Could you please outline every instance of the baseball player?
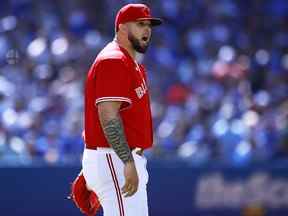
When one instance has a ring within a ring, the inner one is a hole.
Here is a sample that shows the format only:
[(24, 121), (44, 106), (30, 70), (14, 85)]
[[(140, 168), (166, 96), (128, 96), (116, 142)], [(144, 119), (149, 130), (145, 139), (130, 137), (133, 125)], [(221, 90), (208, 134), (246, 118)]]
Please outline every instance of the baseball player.
[(82, 164), (83, 168), (83, 173), (88, 189), (96, 193), (103, 208), (105, 216), (148, 216), (148, 209), (146, 187), (148, 180), (148, 174), (146, 168), (146, 160), (143, 155), (143, 151), (152, 146), (152, 122), (149, 97), (148, 92), (146, 72), (144, 66), (135, 62), (136, 53), (145, 53), (150, 41), (151, 35), (151, 27), (162, 24), (162, 20), (158, 18), (153, 18), (150, 13), (150, 9), (145, 4), (128, 4), (120, 9), (115, 20), (115, 37), (113, 41), (107, 44), (105, 48), (99, 53), (89, 71), (86, 82), (85, 91), (85, 147)]

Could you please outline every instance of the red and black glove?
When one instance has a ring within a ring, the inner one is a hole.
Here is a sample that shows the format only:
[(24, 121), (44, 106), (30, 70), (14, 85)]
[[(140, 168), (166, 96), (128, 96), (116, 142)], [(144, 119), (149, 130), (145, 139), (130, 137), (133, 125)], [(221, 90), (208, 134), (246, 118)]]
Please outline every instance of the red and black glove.
[(89, 191), (86, 186), (86, 182), (82, 172), (80, 172), (80, 173), (73, 182), (71, 188), (71, 193), (69, 197), (69, 198), (73, 200), (76, 205), (80, 210), (82, 213), (88, 216), (95, 216), (101, 206), (97, 195), (93, 191)]

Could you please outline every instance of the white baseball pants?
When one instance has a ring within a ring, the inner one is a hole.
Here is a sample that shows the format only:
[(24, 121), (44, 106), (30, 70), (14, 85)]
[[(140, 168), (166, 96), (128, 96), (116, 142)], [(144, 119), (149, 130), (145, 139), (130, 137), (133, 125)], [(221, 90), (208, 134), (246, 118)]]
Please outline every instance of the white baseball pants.
[(125, 185), (124, 170), (124, 165), (112, 148), (97, 148), (97, 150), (93, 150), (85, 149), (84, 151), (82, 163), (83, 172), (88, 188), (94, 191), (97, 195), (104, 211), (104, 216), (148, 216), (148, 207), (146, 186), (148, 181), (148, 173), (146, 167), (147, 161), (145, 157), (137, 154), (133, 151), (132, 153), (134, 158), (139, 180), (138, 190), (132, 197), (126, 197), (122, 196), (121, 189)]

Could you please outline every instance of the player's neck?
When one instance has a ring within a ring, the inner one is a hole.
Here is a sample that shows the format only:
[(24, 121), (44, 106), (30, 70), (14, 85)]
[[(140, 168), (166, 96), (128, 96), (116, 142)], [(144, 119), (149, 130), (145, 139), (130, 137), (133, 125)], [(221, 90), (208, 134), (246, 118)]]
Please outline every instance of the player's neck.
[(128, 40), (124, 41), (126, 40), (122, 39), (121, 38), (116, 36), (114, 39), (115, 42), (119, 44), (118, 45), (125, 49), (134, 60), (136, 60), (136, 52), (133, 48)]

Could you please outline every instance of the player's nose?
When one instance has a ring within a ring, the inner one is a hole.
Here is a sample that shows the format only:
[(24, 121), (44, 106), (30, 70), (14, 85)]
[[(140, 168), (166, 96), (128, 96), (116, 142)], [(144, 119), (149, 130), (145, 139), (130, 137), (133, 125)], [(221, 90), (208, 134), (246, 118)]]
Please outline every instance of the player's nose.
[(144, 32), (144, 36), (150, 38), (151, 34), (151, 28), (149, 27), (150, 28), (145, 28)]

